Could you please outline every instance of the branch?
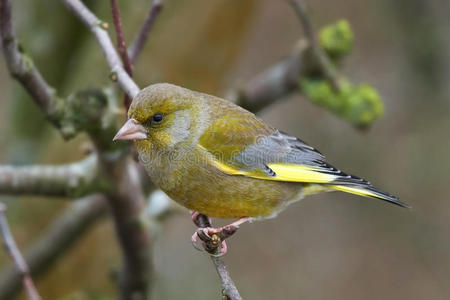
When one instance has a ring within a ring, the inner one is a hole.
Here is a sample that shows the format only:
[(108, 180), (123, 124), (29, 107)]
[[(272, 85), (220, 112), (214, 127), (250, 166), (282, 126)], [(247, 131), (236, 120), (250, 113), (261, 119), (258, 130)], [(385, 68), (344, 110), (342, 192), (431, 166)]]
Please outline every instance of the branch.
[[(147, 298), (150, 293), (152, 272), (151, 249), (151, 241), (149, 223), (145, 216), (145, 201), (137, 170), (129, 159), (120, 159), (112, 161), (110, 155), (101, 155), (101, 164), (105, 169), (107, 178), (117, 183), (116, 190), (108, 193), (109, 202), (113, 213), (118, 237), (124, 257), (124, 266), (120, 281), (122, 299)], [(63, 0), (66, 5), (88, 26), (96, 37), (113, 72), (117, 77), (121, 87), (132, 99), (139, 92), (139, 88), (125, 71), (106, 31), (99, 26), (100, 21), (80, 0)], [(100, 141), (95, 141), (99, 150), (109, 147)]]
[(255, 113), (272, 104), (284, 97), (297, 90), (298, 90), (298, 82), (303, 65), (302, 56), (303, 48), (302, 50), (284, 59), (278, 63), (259, 74), (243, 86), (231, 92), (232, 93), (226, 97), (237, 104)]
[(122, 250), (124, 264), (120, 279), (121, 295), (120, 299), (145, 299), (149, 298), (152, 281), (153, 266), (152, 263), (152, 250), (151, 245), (152, 239), (150, 225), (151, 223), (145, 210), (146, 204), (139, 176), (139, 172), (133, 159), (129, 157), (121, 162), (112, 163), (104, 162), (106, 167), (107, 172), (118, 184), (117, 189), (108, 194), (109, 202), (114, 218), (117, 236)]
[(212, 256), (211, 255), (211, 259), (215, 267), (220, 278), (223, 290), (222, 292), (228, 299), (233, 300), (242, 300), (242, 298), (239, 293), (222, 259), (218, 257)]
[[(73, 138), (80, 130), (95, 130), (99, 128), (103, 129), (105, 124), (110, 120), (114, 112), (108, 110), (107, 99), (103, 91), (91, 89), (78, 92), (65, 98), (58, 97), (55, 89), (48, 84), (35, 66), (31, 58), (23, 53), (15, 37), (11, 17), (12, 13), (10, 0), (0, 0), (0, 32), (5, 59), (11, 76), (20, 82), (27, 91), (46, 117), (60, 132), (65, 139)], [(128, 89), (136, 93), (138, 89), (135, 84), (131, 82)], [(126, 81), (126, 78), (121, 81)]]
[[(12, 9), (10, 0), (0, 0), (0, 34), (2, 42), (3, 53), (10, 73), (12, 77), (19, 81), (50, 122), (60, 131), (63, 137), (67, 139), (73, 137), (79, 131), (83, 129), (87, 126), (100, 123), (106, 103), (105, 97), (101, 92), (91, 90), (78, 93), (65, 98), (58, 97), (55, 89), (48, 84), (34, 64), (31, 58), (26, 55), (21, 49), (15, 37), (11, 18), (12, 14), (11, 9)], [(86, 105), (93, 104), (94, 101), (96, 105)], [(80, 102), (84, 104), (80, 106)]]
[[(383, 105), (380, 97), (376, 90), (367, 84), (354, 85), (344, 78), (338, 79), (340, 87), (338, 91), (325, 75), (322, 67), (318, 64), (317, 59), (312, 58), (311, 43), (303, 38), (298, 42), (291, 55), (262, 72), (246, 84), (230, 93), (227, 98), (235, 102), (239, 105), (251, 111), (256, 112), (297, 91), (302, 92), (308, 99), (332, 112), (341, 118), (359, 128), (367, 127), (375, 121), (383, 112)], [(322, 28), (320, 32), (320, 42), (325, 52), (336, 64), (346, 55), (350, 54), (353, 43), (353, 34), (347, 21), (340, 20), (335, 23)]]
[[(299, 82), (301, 78), (316, 73), (317, 69), (325, 75), (333, 84), (337, 86), (337, 82), (335, 79), (335, 68), (330, 61), (317, 42), (317, 38), (305, 7), (303, 3), (296, 0), (287, 0), (294, 8), (303, 26), (307, 40), (303, 40), (299, 41), (292, 54), (286, 58), (259, 74), (242, 87), (232, 92), (229, 97), (239, 105), (252, 111), (256, 112), (272, 104), (281, 98), (286, 96), (293, 92), (299, 90)], [(310, 61), (311, 51), (315, 62)]]
[(28, 299), (33, 300), (37, 300), (41, 299), (32, 279), (30, 273), (28, 266), (16, 244), (14, 239), (9, 228), (7, 220), (5, 215), (6, 207), (3, 203), (0, 202), (0, 228), (2, 236), (3, 236), (4, 244), (15, 265), (17, 270), (22, 278), (23, 285), (28, 295)]
[[(108, 207), (106, 199), (101, 195), (92, 195), (84, 198), (75, 200), (61, 215), (57, 220), (52, 223), (44, 234), (26, 252), (25, 259), (29, 265), (33, 276), (39, 277), (52, 267), (62, 255), (70, 250), (76, 243), (101, 217), (105, 216), (108, 211)], [(164, 218), (181, 208), (177, 206), (175, 208), (172, 201), (162, 192), (160, 191), (152, 194), (149, 200), (149, 207), (147, 211), (151, 220), (159, 220)], [(21, 279), (20, 275), (15, 268), (10, 267), (0, 272), (0, 299), (12, 299), (21, 290)]]
[(129, 46), (128, 52), (132, 62), (136, 61), (138, 56), (145, 44), (149, 34), (153, 27), (157, 18), (162, 10), (163, 6), (163, 0), (153, 0), (152, 4), (142, 25), (135, 39), (130, 47)]
[[(122, 23), (120, 15), (120, 11), (118, 3), (118, 0), (110, 0), (114, 25), (116, 33), (117, 41), (117, 47), (126, 71), (131, 78), (133, 71), (133, 66), (128, 54), (126, 45), (123, 34)], [(124, 95), (124, 105), (128, 112), (128, 110), (132, 100), (128, 95)]]
[[(223, 289), (222, 293), (231, 300), (242, 300), (238, 290), (235, 285), (223, 261), (220, 257), (214, 255), (210, 255), (211, 259), (215, 267), (221, 281), (221, 284)], [(200, 228), (212, 227), (208, 218), (204, 215), (200, 214), (197, 218), (198, 224)]]
[(312, 44), (317, 44), (313, 26), (308, 14), (306, 5), (300, 0), (287, 0), (292, 6), (294, 9), (301, 23), (306, 36), (308, 40), (310, 40)]
[[(80, 199), (73, 203), (62, 213), (60, 217), (53, 222), (46, 231), (25, 253), (25, 260), (29, 267), (33, 276), (37, 276), (42, 274), (46, 271), (65, 253), (74, 246), (75, 242), (79, 240), (92, 226), (96, 222), (107, 212), (107, 203), (105, 197), (101, 195), (93, 195)], [(16, 268), (10, 267), (0, 272), (0, 299), (12, 299), (21, 290), (21, 275)]]
[(21, 195), (27, 194), (51, 196), (65, 196), (72, 197), (85, 195), (94, 191), (107, 190), (106, 180), (99, 175), (97, 156), (92, 154), (84, 160), (71, 164), (56, 166), (45, 165), (25, 166), (16, 166), (0, 165), (0, 194)]
[(0, 0), (0, 32), (5, 60), (11, 75), (20, 82), (32, 97), (36, 104), (40, 107), (51, 122), (55, 125), (55, 118), (62, 112), (61, 99), (57, 97), (54, 88), (49, 85), (35, 66), (30, 58), (20, 51), (19, 45), (15, 37), (11, 19), (12, 15), (11, 10), (11, 4), (10, 0)]
[[(114, 191), (108, 190), (109, 201), (114, 217), (117, 232), (124, 258), (124, 270), (121, 275), (121, 299), (148, 298), (152, 274), (151, 249), (151, 242), (149, 224), (145, 212), (145, 203), (138, 175), (133, 166), (126, 158), (123, 145), (117, 144), (111, 145), (111, 137), (107, 136), (112, 127), (105, 129), (100, 126), (94, 126), (93, 130), (88, 131), (99, 149), (99, 164), (104, 174), (105, 179), (114, 183)], [(103, 25), (95, 15), (78, 0), (65, 0), (64, 3), (86, 24), (97, 39), (111, 69), (111, 77), (117, 80), (120, 86), (125, 93), (132, 98), (139, 92), (139, 88), (124, 69), (117, 53)], [(10, 6), (8, 0), (0, 0), (2, 4), (2, 24), (10, 25)], [(62, 107), (62, 111), (66, 110), (65, 103)], [(34, 266), (30, 265), (32, 271)], [(3, 20), (3, 16), (8, 17)]]
[(126, 71), (131, 77), (133, 72), (133, 66), (127, 52), (127, 49), (123, 34), (122, 24), (118, 2), (118, 0), (110, 0), (112, 11), (113, 21), (116, 33), (117, 39), (117, 47)]
[(322, 49), (318, 42), (316, 34), (305, 5), (301, 0), (288, 0), (293, 7), (302, 25), (305, 32), (306, 37), (309, 42), (310, 49), (313, 57), (316, 61), (319, 66), (325, 77), (332, 85), (335, 90), (339, 90), (341, 87), (339, 80), (339, 76), (337, 72), (336, 68)]
[(111, 70), (111, 77), (113, 80), (117, 80), (122, 89), (130, 98), (134, 98), (139, 91), (139, 88), (125, 70), (106, 30), (102, 26), (103, 23), (79, 0), (63, 0), (67, 7), (89, 28), (96, 38), (101, 48)]

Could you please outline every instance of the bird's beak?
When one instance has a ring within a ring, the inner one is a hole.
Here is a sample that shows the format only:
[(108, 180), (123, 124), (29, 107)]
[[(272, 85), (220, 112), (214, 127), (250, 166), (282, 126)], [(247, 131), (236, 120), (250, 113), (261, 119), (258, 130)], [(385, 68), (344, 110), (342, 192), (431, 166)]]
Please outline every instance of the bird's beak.
[(132, 118), (125, 123), (117, 133), (113, 139), (113, 141), (118, 140), (136, 140), (145, 139), (147, 138), (147, 134), (145, 129), (139, 122)]

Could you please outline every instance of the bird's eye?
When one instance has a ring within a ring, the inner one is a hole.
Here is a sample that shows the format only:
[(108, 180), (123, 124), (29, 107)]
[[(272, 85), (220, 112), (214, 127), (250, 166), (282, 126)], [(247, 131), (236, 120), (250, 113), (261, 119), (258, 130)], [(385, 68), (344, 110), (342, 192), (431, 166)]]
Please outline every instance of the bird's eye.
[(163, 115), (160, 113), (156, 113), (158, 114), (154, 114), (152, 118), (152, 122), (155, 123), (160, 123), (163, 119)]

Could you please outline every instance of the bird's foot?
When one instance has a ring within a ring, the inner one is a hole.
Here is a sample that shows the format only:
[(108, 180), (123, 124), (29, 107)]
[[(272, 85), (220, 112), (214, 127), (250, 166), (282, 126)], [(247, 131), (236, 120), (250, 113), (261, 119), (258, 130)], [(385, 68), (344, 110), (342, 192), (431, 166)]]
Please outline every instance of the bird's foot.
[[(198, 238), (202, 241), (203, 248), (209, 253), (215, 256), (220, 256), (224, 255), (227, 251), (227, 245), (225, 239), (231, 236), (236, 232), (240, 225), (248, 221), (250, 219), (247, 217), (243, 217), (232, 223), (222, 227), (215, 228), (211, 226), (210, 219), (208, 218), (206, 223), (204, 219), (200, 220), (199, 221), (200, 215), (202, 218), (206, 217), (196, 212), (191, 212), (193, 220), (196, 225), (200, 227), (192, 236), (191, 240), (195, 249), (202, 251), (202, 249), (197, 246)], [(199, 225), (207, 225), (205, 226), (201, 226)]]
[[(207, 251), (210, 255), (214, 256), (219, 257), (223, 255), (227, 252), (227, 246), (226, 242), (220, 238), (218, 234), (214, 233), (210, 235), (207, 231), (210, 229), (217, 229), (209, 227), (210, 228), (200, 228), (192, 235), (191, 240), (194, 248), (200, 251)], [(203, 249), (197, 245), (198, 240), (199, 238), (202, 242)]]

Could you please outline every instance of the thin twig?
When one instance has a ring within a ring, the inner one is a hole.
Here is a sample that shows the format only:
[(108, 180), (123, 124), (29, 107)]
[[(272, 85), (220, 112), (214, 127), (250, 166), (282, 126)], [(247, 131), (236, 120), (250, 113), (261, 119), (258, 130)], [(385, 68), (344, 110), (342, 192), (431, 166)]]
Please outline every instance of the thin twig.
[[(25, 251), (24, 255), (33, 276), (38, 276), (44, 273), (52, 267), (58, 259), (62, 257), (64, 253), (72, 249), (75, 244), (101, 217), (106, 215), (108, 208), (106, 199), (103, 195), (95, 194), (77, 200), (69, 205), (60, 216), (53, 221), (49, 227), (30, 248)], [(4, 269), (0, 274), (0, 299), (13, 299), (16, 294), (20, 291), (20, 274), (13, 268)]]
[(0, 0), (0, 32), (5, 60), (11, 75), (20, 82), (32, 97), (37, 104), (44, 112), (49, 119), (49, 120), (53, 122), (53, 116), (59, 114), (57, 103), (58, 101), (55, 91), (46, 81), (30, 59), (23, 54), (19, 49), (19, 45), (15, 37), (12, 23), (11, 0)]
[(128, 52), (132, 62), (134, 63), (137, 59), (137, 58), (145, 44), (148, 38), (148, 36), (154, 25), (157, 18), (162, 10), (163, 6), (163, 0), (154, 0), (139, 31), (132, 44), (129, 48)]
[(218, 257), (212, 256), (211, 255), (211, 259), (215, 267), (220, 278), (223, 290), (222, 293), (226, 296), (231, 300), (242, 300), (242, 298), (239, 293), (222, 259)]
[[(117, 39), (117, 48), (122, 60), (124, 67), (128, 74), (132, 77), (133, 70), (133, 66), (127, 51), (127, 48), (123, 33), (123, 28), (120, 13), (120, 9), (117, 0), (110, 0), (112, 12), (113, 21)], [(132, 100), (129, 96), (125, 94), (124, 99), (124, 107), (128, 110)]]
[(0, 229), (4, 240), (4, 244), (7, 250), (13, 261), (20, 273), (22, 278), (22, 282), (25, 289), (30, 300), (37, 300), (41, 299), (41, 298), (37, 290), (31, 277), (29, 268), (25, 260), (21, 254), (17, 246), (9, 228), (7, 220), (5, 215), (6, 207), (3, 203), (0, 202)]
[(288, 0), (293, 7), (296, 13), (297, 14), (302, 25), (306, 36), (308, 40), (310, 40), (315, 46), (317, 43), (317, 41), (314, 29), (308, 13), (306, 5), (300, 0)]
[[(295, 0), (286, 0), (292, 4), (305, 30), (305, 39), (299, 40), (294, 48), (294, 53), (268, 68), (250, 80), (239, 88), (228, 93), (227, 98), (233, 101), (239, 105), (255, 113), (267, 107), (294, 92), (299, 90), (299, 82), (304, 76), (314, 75), (315, 70), (319, 69), (324, 77), (330, 82), (334, 88), (339, 87), (339, 76), (333, 64), (329, 60), (327, 55), (318, 44), (316, 35), (309, 17), (303, 4)], [(316, 66), (312, 69), (310, 68), (311, 64)], [(315, 62), (310, 59), (312, 54)]]
[[(101, 104), (104, 96), (101, 92), (92, 90), (79, 92), (64, 98), (60, 97), (52, 86), (50, 86), (38, 70), (30, 56), (26, 55), (21, 48), (14, 34), (14, 28), (12, 22), (12, 8), (10, 0), (0, 0), (0, 32), (2, 48), (5, 59), (9, 72), (13, 78), (20, 82), (25, 89), (39, 107), (46, 117), (60, 132), (64, 138), (70, 138), (75, 136), (78, 131), (86, 129), (85, 124), (89, 124), (88, 128), (93, 128), (93, 122), (102, 123), (113, 113), (105, 114), (105, 106)], [(79, 102), (91, 101), (94, 99), (98, 100), (97, 105), (84, 105), (83, 109), (79, 109)]]
[(89, 28), (96, 38), (102, 50), (111, 70), (111, 77), (114, 81), (116, 78), (122, 89), (130, 98), (134, 98), (140, 90), (139, 88), (125, 70), (118, 54), (107, 32), (104, 28), (103, 23), (79, 0), (63, 0), (67, 7)]
[(110, 0), (112, 12), (114, 26), (116, 31), (118, 51), (122, 59), (125, 69), (130, 76), (132, 76), (133, 70), (133, 66), (127, 52), (126, 44), (124, 38), (121, 18), (120, 13), (120, 9), (117, 0)]
[[(218, 256), (210, 255), (211, 259), (215, 267), (220, 278), (223, 290), (223, 294), (231, 300), (242, 300), (238, 290), (231, 277), (222, 259)], [(200, 228), (212, 227), (211, 224), (207, 216), (200, 214), (197, 218), (198, 224)]]
[[(34, 244), (24, 252), (26, 260), (34, 277), (44, 274), (48, 270), (56, 263), (58, 259), (75, 246), (77, 241), (103, 217), (107, 215), (108, 209), (107, 200), (103, 195), (95, 194), (76, 200), (57, 218)], [(21, 285), (20, 275), (15, 268), (7, 268), (0, 273), (0, 299), (13, 299), (16, 294), (20, 291)], [(170, 201), (164, 193), (160, 191), (151, 195), (148, 202), (151, 204), (150, 219), (160, 221), (180, 209), (178, 206), (172, 206)]]
[(305, 33), (306, 37), (310, 44), (310, 49), (326, 79), (327, 79), (336, 91), (340, 89), (339, 75), (335, 67), (318, 43), (317, 36), (311, 21), (305, 5), (302, 0), (286, 0), (291, 4), (295, 11), (301, 23)]

